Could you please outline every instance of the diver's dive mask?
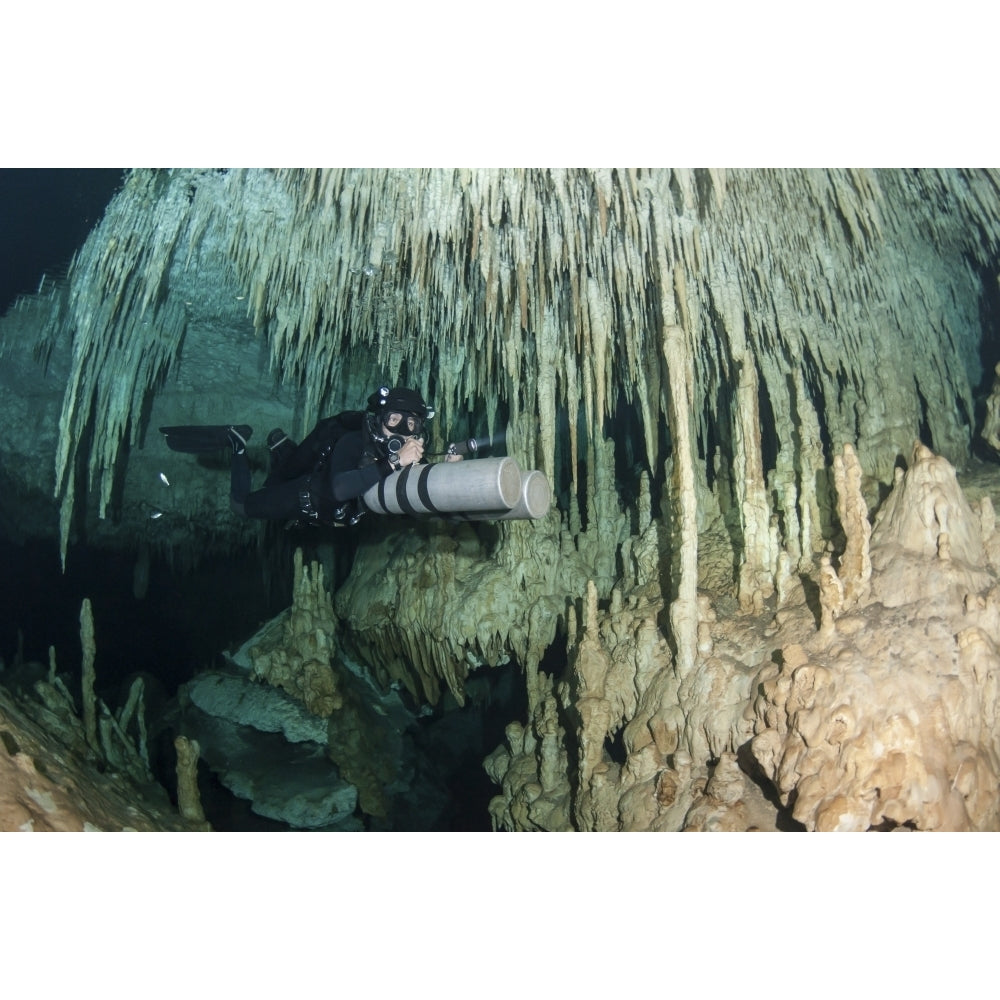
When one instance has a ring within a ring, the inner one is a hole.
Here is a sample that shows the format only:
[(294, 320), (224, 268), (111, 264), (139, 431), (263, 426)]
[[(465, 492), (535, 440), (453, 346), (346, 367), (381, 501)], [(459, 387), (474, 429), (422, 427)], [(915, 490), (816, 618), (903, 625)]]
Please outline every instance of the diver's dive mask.
[(382, 424), (382, 430), (385, 434), (385, 444), (390, 454), (397, 454), (408, 439), (412, 438), (423, 439), (424, 422), (423, 418), (411, 413), (391, 411), (383, 415)]
[(382, 417), (382, 422), (385, 429), (394, 435), (422, 437), (424, 428), (424, 417), (412, 412), (404, 411), (388, 411)]

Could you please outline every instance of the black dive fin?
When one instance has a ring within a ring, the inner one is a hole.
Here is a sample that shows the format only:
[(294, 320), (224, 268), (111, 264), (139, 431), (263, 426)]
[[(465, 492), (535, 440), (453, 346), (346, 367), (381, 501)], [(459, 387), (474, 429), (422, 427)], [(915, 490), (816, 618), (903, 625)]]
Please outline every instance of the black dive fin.
[[(229, 435), (229, 425), (189, 425), (185, 426), (167, 426), (158, 428), (164, 434), (167, 446), (172, 450), (185, 453), (196, 454), (208, 453), (231, 447), (231, 439)], [(253, 433), (249, 427), (240, 425), (235, 428), (245, 441)]]

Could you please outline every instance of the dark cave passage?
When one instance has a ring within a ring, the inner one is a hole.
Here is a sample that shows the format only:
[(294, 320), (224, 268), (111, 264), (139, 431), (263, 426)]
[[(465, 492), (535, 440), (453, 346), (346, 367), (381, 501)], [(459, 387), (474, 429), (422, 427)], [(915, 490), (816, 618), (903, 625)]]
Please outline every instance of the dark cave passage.
[(5, 236), (0, 242), (0, 313), (6, 312), (18, 295), (37, 293), (43, 274), (51, 279), (66, 272), (71, 257), (100, 219), (108, 203), (124, 181), (124, 169), (91, 168), (79, 169), (6, 169), (0, 169), (0, 231)]
[(286, 607), (291, 594), (269, 596), (254, 554), (206, 560), (196, 573), (177, 574), (163, 561), (151, 559), (145, 596), (136, 598), (133, 588), (136, 562), (132, 554), (75, 546), (68, 551), (65, 575), (61, 571), (56, 541), (31, 540), (20, 545), (1, 540), (0, 557), (8, 571), (0, 577), (0, 655), (10, 664), (17, 653), (19, 631), (23, 637), (23, 659), (48, 663), (48, 647), (54, 646), (59, 670), (78, 676), (80, 668), (80, 609), (85, 597), (92, 603), (97, 651), (97, 693), (111, 705), (120, 702), (119, 687), (138, 670), (155, 676), (171, 695), (200, 668)]
[[(55, 648), (57, 669), (79, 706), (81, 661), (80, 612), (84, 597), (91, 601), (96, 641), (96, 693), (114, 713), (125, 701), (132, 678), (140, 672), (146, 681), (150, 766), (176, 806), (174, 737), (179, 730), (178, 690), (198, 673), (224, 662), (226, 655), (291, 603), (290, 583), (277, 594), (267, 585), (256, 554), (206, 560), (195, 572), (179, 573), (155, 558), (150, 561), (146, 594), (138, 599), (133, 592), (135, 560), (128, 554), (75, 546), (68, 553), (66, 574), (62, 574), (55, 542), (34, 540), (19, 544), (0, 539), (0, 557), (8, 571), (0, 576), (0, 655), (5, 665), (0, 681), (15, 687), (35, 679), (48, 664), (48, 647)], [(498, 791), (483, 768), (483, 759), (504, 740), (504, 729), (511, 719), (526, 717), (527, 708), (522, 671), (515, 663), (473, 673), (464, 708), (447, 693), (434, 710), (410, 705), (413, 717), (400, 746), (408, 759), (399, 763), (415, 785), (414, 802), (379, 820), (356, 811), (360, 830), (490, 831), (489, 801)], [(207, 818), (217, 832), (294, 830), (288, 823), (255, 814), (249, 802), (229, 791), (203, 757), (199, 764), (199, 788)]]

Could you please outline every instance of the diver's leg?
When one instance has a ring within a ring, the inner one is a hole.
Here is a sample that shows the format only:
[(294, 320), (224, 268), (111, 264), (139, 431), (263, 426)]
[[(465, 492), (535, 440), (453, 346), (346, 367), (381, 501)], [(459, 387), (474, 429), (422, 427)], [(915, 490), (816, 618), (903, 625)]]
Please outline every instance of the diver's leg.
[(296, 520), (302, 515), (302, 505), (300, 494), (308, 491), (309, 477), (305, 476), (295, 480), (270, 484), (259, 490), (250, 493), (243, 498), (242, 509), (245, 517), (278, 520)]
[(247, 442), (252, 433), (252, 428), (245, 425), (229, 425), (226, 430), (227, 439), (233, 450), (233, 455), (240, 455), (245, 454)]
[(315, 431), (309, 434), (298, 446), (288, 439), (278, 446), (277, 463), (273, 464), (269, 480), (286, 480), (293, 479), (312, 472), (317, 464), (319, 453), (319, 449), (316, 444), (316, 436)]
[[(338, 428), (342, 429), (337, 416), (321, 419), (300, 444), (296, 445), (292, 442), (281, 443), (280, 467), (273, 469), (269, 481), (294, 479), (313, 472), (334, 439), (338, 436)], [(270, 433), (276, 434), (278, 429)]]
[(265, 486), (291, 478), (301, 474), (309, 469), (296, 470), (290, 460), (297, 450), (297, 444), (289, 438), (281, 428), (275, 428), (268, 435), (267, 442), (269, 453), (269, 474), (265, 482)]
[(232, 510), (240, 516), (250, 516), (245, 509), (245, 501), (250, 493), (251, 483), (251, 472), (248, 458), (244, 450), (234, 453), (231, 462), (231, 484), (230, 505)]

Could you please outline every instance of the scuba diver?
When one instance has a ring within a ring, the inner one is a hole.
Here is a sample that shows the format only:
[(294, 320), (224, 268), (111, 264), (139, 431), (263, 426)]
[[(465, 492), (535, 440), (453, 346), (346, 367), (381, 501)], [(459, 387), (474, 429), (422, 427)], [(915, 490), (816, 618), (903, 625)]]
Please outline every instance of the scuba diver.
[[(230, 506), (236, 514), (249, 518), (286, 520), (315, 525), (355, 525), (366, 511), (361, 496), (385, 477), (402, 468), (423, 462), (426, 425), (435, 413), (415, 389), (383, 387), (369, 397), (366, 411), (347, 411), (319, 421), (303, 441), (296, 445), (279, 427), (271, 431), (267, 440), (270, 456), (270, 472), (262, 488), (251, 492), (251, 471), (245, 448), (253, 430), (248, 425), (160, 427), (171, 450), (193, 453), (208, 452), (228, 445), (232, 450)], [(463, 457), (450, 445), (444, 461), (459, 461)]]

